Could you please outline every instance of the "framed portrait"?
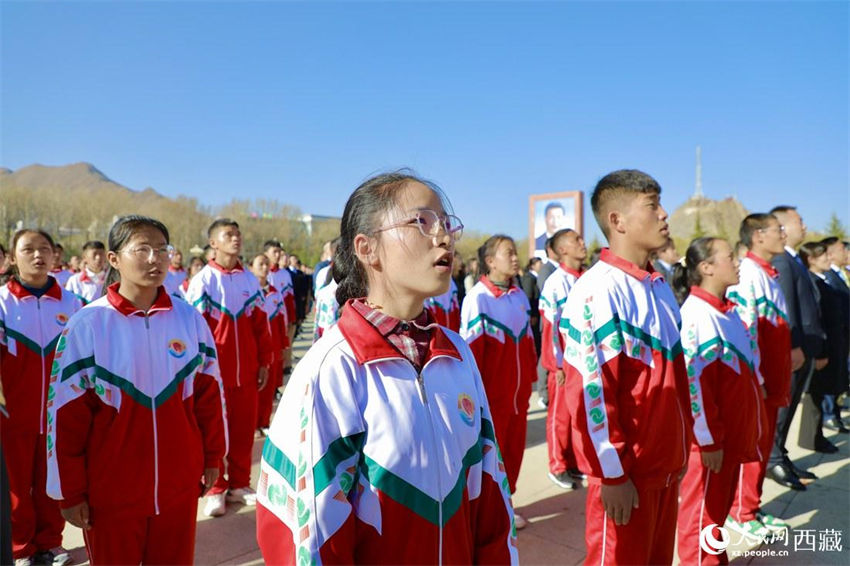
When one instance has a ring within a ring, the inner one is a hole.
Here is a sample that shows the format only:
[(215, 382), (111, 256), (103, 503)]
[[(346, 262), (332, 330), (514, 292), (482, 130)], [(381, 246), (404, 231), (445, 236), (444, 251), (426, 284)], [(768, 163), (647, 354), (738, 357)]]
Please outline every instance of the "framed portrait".
[(571, 228), (583, 235), (583, 191), (565, 191), (559, 192), (533, 195), (529, 195), (529, 257), (534, 256), (545, 258), (545, 242), (557, 231), (566, 228)]

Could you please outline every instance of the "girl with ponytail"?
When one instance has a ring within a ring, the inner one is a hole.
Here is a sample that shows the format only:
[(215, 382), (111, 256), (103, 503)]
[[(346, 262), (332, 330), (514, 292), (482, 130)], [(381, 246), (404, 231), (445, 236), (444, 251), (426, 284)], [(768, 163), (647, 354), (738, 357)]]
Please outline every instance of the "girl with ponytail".
[[(694, 439), (691, 448), (687, 471), (681, 483), (678, 522), (678, 551), (681, 564), (720, 564), (728, 562), (725, 552), (710, 555), (701, 549), (700, 536), (703, 529), (713, 524), (723, 526), (731, 508), (742, 463), (760, 460), (758, 440), (763, 428), (765, 414), (756, 347), (732, 303), (725, 298), (727, 288), (739, 282), (738, 260), (731, 246), (724, 239), (705, 237), (690, 242), (683, 264), (675, 266), (673, 277), (674, 292), (683, 304), (681, 310), (682, 324), (681, 339), (689, 377)], [(710, 535), (720, 541), (723, 535), (716, 530)]]
[(66, 521), (84, 530), (90, 564), (193, 564), (198, 497), (215, 482), (226, 445), (224, 397), (213, 338), (203, 317), (183, 300), (172, 300), (163, 285), (172, 251), (166, 226), (154, 219), (135, 215), (119, 218), (110, 230), (108, 242), (109, 284), (104, 295), (73, 315), (58, 340), (47, 399), (47, 494), (58, 501)]
[(517, 563), (511, 511), (486, 395), (473, 355), (459, 335), (436, 324), (423, 305), (425, 299), (447, 292), (451, 278), (454, 246), (463, 229), (458, 218), (448, 213), (448, 201), (437, 186), (403, 171), (375, 176), (358, 187), (347, 201), (342, 217), (340, 240), (333, 263), (336, 297), (343, 311), (337, 324), (328, 328), (298, 364), (283, 395), (263, 451), (257, 503), (258, 539), (266, 564), (321, 563), (370, 564), (441, 563)]

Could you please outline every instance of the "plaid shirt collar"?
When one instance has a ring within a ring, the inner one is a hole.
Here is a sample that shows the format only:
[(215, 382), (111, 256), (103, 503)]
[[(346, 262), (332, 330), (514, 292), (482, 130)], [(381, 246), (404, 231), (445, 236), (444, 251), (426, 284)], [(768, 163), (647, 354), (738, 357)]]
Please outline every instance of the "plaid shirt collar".
[(338, 324), (340, 329), (354, 351), (357, 361), (361, 364), (380, 359), (397, 358), (401, 354), (419, 370), (432, 358), (438, 356), (450, 356), (460, 361), (461, 357), (454, 345), (426, 309), (414, 321), (404, 321), (381, 312), (368, 306), (363, 299), (352, 299), (347, 302), (341, 318)]

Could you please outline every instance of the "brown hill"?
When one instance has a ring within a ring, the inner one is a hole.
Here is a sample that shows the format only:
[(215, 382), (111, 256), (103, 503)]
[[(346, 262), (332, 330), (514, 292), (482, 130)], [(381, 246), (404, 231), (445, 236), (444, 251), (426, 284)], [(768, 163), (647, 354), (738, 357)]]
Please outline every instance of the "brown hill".
[[(692, 196), (672, 213), (669, 220), (670, 229), (675, 241), (684, 241), (685, 246), (695, 237), (702, 235), (714, 235), (727, 239), (733, 244), (737, 241), (740, 222), (749, 212), (737, 199), (730, 197), (720, 200)], [(677, 246), (681, 251), (685, 251), (681, 246)]]

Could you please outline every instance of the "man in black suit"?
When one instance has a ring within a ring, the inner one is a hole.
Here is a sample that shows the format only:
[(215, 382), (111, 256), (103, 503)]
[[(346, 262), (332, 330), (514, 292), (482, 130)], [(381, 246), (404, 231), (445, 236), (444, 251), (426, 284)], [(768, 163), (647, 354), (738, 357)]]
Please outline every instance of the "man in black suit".
[[(850, 289), (842, 276), (843, 266), (847, 265), (847, 258), (846, 249), (843, 242), (838, 237), (828, 237), (820, 243), (826, 247), (826, 254), (830, 262), (830, 269), (825, 272), (826, 281), (830, 288), (835, 290), (840, 313), (837, 319), (841, 322), (840, 337), (834, 338), (836, 343), (844, 348), (830, 359), (830, 365), (838, 364), (839, 366), (835, 373), (839, 381), (836, 385), (836, 390), (839, 394), (848, 391), (848, 368), (847, 364), (850, 335)], [(824, 418), (824, 427), (843, 433), (850, 432), (841, 419), (840, 408), (836, 401), (837, 395), (826, 394), (822, 406)]]
[(523, 274), (520, 279), (521, 286), (528, 299), (531, 308), (530, 317), (530, 321), (534, 338), (536, 351), (539, 359), (540, 353), (540, 330), (539, 299), (540, 293), (537, 287), (537, 277), (542, 264), (542, 259), (533, 256), (529, 261)]
[(778, 218), (786, 235), (785, 253), (777, 255), (770, 261), (779, 273), (779, 283), (786, 300), (791, 336), (791, 349), (792, 372), (790, 405), (778, 409), (776, 431), (767, 469), (767, 476), (784, 486), (801, 491), (806, 489), (799, 478), (816, 479), (815, 475), (794, 465), (788, 456), (785, 445), (790, 426), (801, 397), (814, 370), (826, 365), (827, 360), (823, 358), (824, 338), (814, 289), (806, 268), (795, 251), (805, 238), (806, 228), (797, 210), (791, 206), (777, 206), (770, 212)]

